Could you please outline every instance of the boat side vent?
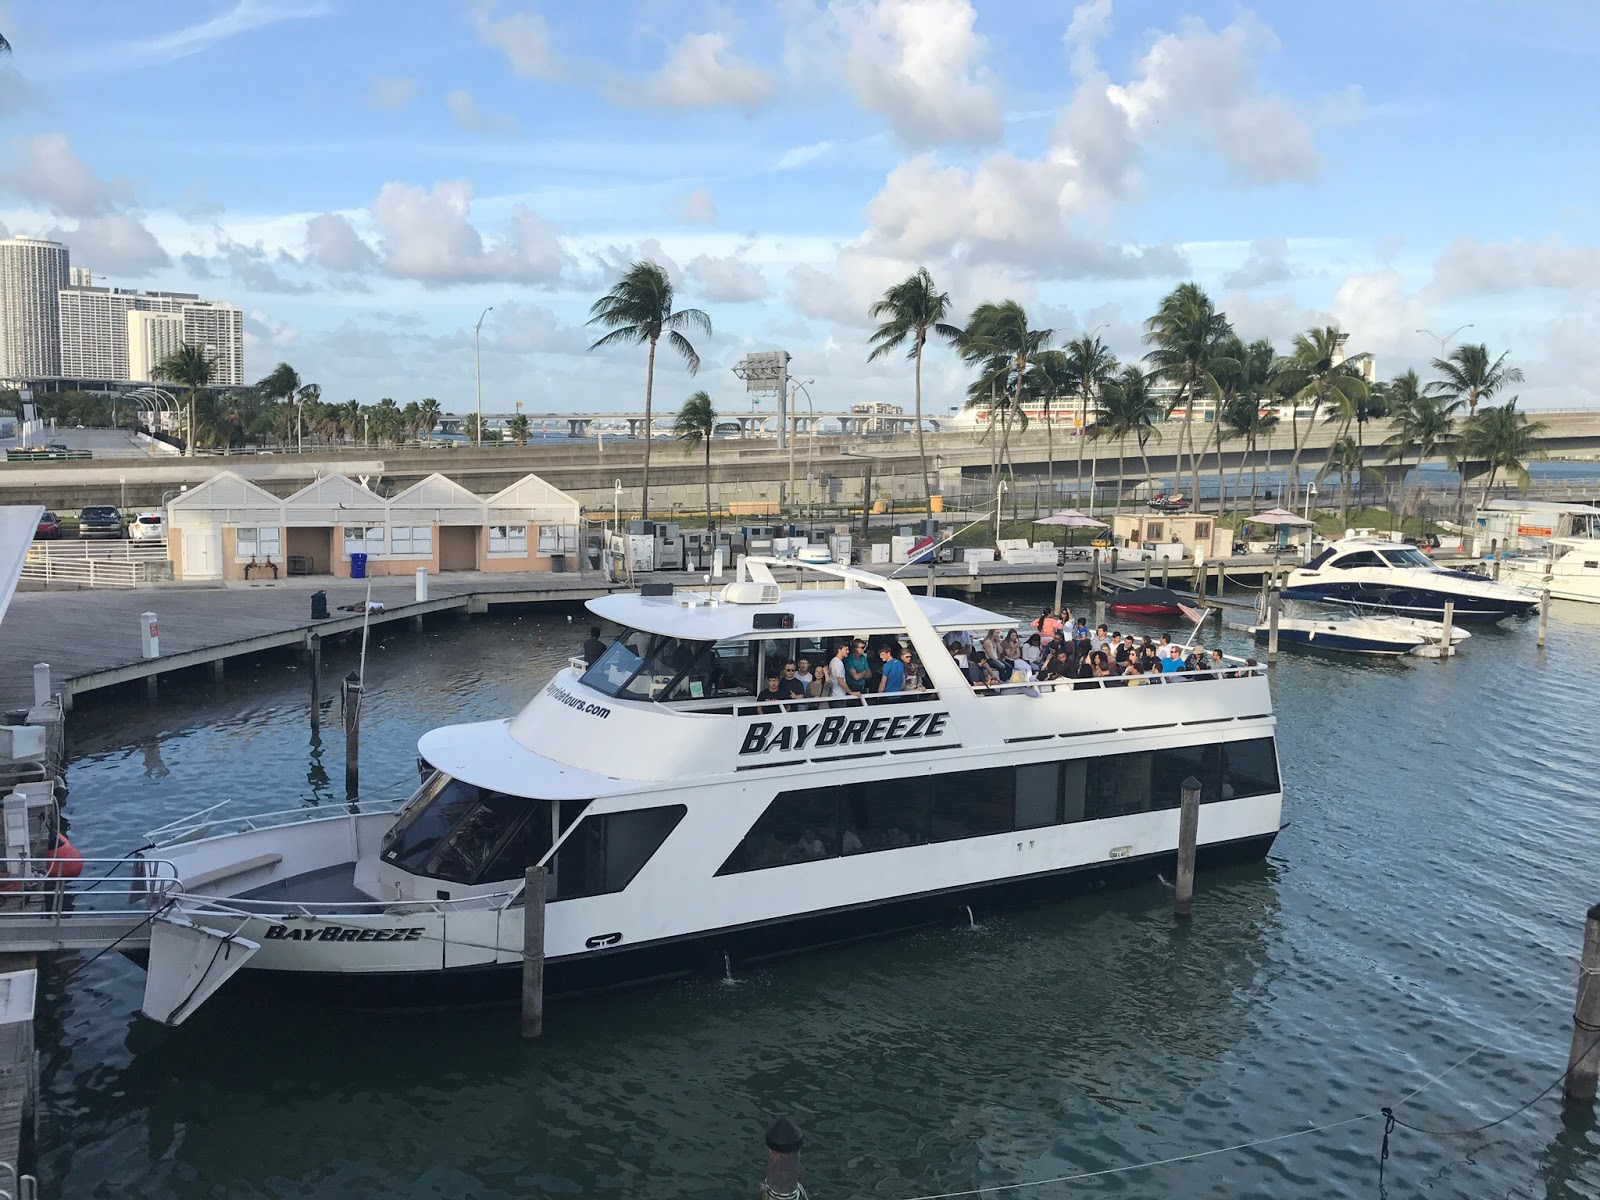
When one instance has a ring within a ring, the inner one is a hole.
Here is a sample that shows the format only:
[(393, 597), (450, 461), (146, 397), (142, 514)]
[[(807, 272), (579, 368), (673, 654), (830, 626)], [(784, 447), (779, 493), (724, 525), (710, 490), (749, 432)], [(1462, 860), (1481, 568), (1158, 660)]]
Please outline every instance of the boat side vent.
[(724, 602), (736, 604), (753, 605), (773, 604), (781, 601), (781, 589), (777, 584), (748, 581), (727, 583), (722, 589), (721, 597)]

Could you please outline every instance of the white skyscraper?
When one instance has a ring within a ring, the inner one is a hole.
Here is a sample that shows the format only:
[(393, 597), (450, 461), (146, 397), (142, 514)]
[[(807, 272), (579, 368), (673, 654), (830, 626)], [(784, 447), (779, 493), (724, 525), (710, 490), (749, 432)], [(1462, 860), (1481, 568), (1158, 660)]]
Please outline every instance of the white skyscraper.
[(126, 314), (127, 328), (126, 339), (128, 355), (128, 379), (146, 381), (154, 379), (155, 366), (176, 349), (184, 342), (184, 317), (179, 314), (129, 310)]
[(58, 292), (68, 282), (69, 254), (67, 246), (47, 240), (20, 237), (0, 239), (0, 379), (21, 380), (61, 374)]
[(59, 293), (61, 374), (79, 378), (150, 381), (150, 371), (163, 355), (139, 359), (142, 370), (134, 370), (135, 351), (131, 339), (135, 328), (129, 319), (135, 313), (162, 314), (182, 320), (182, 343), (203, 345), (216, 368), (212, 383), (217, 386), (240, 386), (244, 383), (242, 311), (224, 303), (204, 300), (191, 293), (143, 292), (102, 287), (63, 287)]

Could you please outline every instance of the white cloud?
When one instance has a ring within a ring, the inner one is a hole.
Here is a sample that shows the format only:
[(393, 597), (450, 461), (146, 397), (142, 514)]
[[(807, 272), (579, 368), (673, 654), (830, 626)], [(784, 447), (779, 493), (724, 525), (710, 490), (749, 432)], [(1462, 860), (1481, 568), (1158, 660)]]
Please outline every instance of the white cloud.
[(45, 207), (60, 216), (81, 218), (105, 215), (131, 202), (133, 198), (132, 185), (125, 179), (101, 180), (75, 152), (64, 134), (50, 133), (12, 140), (11, 162), (0, 170), (0, 192), (8, 192)]
[(676, 210), (677, 219), (685, 224), (702, 225), (714, 225), (718, 219), (718, 211), (708, 189), (698, 188), (682, 196), (677, 203)]
[(369, 104), (387, 111), (397, 111), (409, 103), (416, 96), (418, 85), (414, 79), (395, 76), (376, 76), (371, 82), (367, 100)]
[(69, 244), (74, 261), (106, 275), (142, 276), (171, 264), (168, 254), (140, 218), (131, 213), (116, 212), (100, 216), (85, 217), (71, 230), (53, 229), (45, 236)]
[(987, 53), (987, 41), (975, 32), (976, 15), (969, 0), (830, 0), (821, 12), (810, 8), (791, 26), (786, 55), (797, 78), (839, 74), (860, 107), (884, 117), (900, 141), (917, 148), (946, 144), (982, 144), (996, 141), (1003, 131), (1003, 115), (995, 84), (983, 61)]
[(557, 80), (563, 73), (563, 65), (551, 50), (548, 28), (542, 17), (536, 14), (515, 13), (500, 19), (493, 18), (494, 4), (489, 0), (483, 0), (473, 6), (472, 20), (480, 39), (504, 53), (518, 76)]
[(782, 153), (773, 168), (778, 171), (785, 171), (794, 169), (812, 162), (825, 155), (834, 147), (834, 141), (824, 140), (810, 144), (792, 147)]
[(606, 88), (613, 100), (623, 104), (685, 110), (730, 107), (753, 113), (765, 106), (772, 97), (776, 84), (772, 73), (741, 58), (731, 50), (731, 39), (724, 33), (687, 34), (670, 49), (661, 70), (642, 80), (614, 79)]
[(507, 132), (516, 129), (516, 121), (507, 114), (491, 113), (480, 108), (470, 93), (463, 89), (455, 89), (446, 96), (446, 104), (456, 122), (464, 129), (481, 132)]
[(439, 183), (431, 192), (419, 186), (393, 182), (384, 185), (371, 209), (383, 252), (383, 269), (392, 275), (435, 287), (462, 283), (498, 281), (540, 285), (554, 285), (569, 260), (553, 226), (524, 206), (515, 206), (503, 234), (487, 241), (471, 221), (472, 185), (465, 181)]
[(1225, 286), (1240, 290), (1284, 282), (1292, 278), (1293, 273), (1287, 261), (1287, 239), (1280, 237), (1255, 239), (1251, 244), (1247, 258), (1238, 268), (1224, 277)]
[(9, 65), (0, 65), (0, 117), (8, 116), (24, 108), (33, 98), (32, 90), (23, 77), (15, 68)]
[(145, 62), (166, 62), (199, 53), (214, 43), (285, 21), (309, 19), (326, 15), (330, 10), (326, 4), (318, 3), (293, 4), (260, 0), (237, 0), (232, 8), (216, 16), (186, 27), (135, 42), (118, 50), (118, 57)]
[(1372, 272), (1351, 276), (1342, 282), (1335, 291), (1332, 307), (1335, 324), (1351, 334), (1351, 346), (1379, 355), (1397, 356), (1409, 360), (1423, 357), (1422, 345), (1432, 346), (1431, 340), (1415, 331), (1429, 325), (1429, 309), (1420, 296), (1407, 290), (1402, 275), (1395, 268), (1383, 268)]
[(1600, 288), (1600, 247), (1569, 243), (1559, 234), (1541, 239), (1514, 238), (1504, 242), (1482, 242), (1468, 235), (1458, 238), (1435, 262), (1432, 293), (1443, 298), (1507, 294), (1529, 289), (1580, 290)]
[(358, 233), (349, 219), (341, 214), (325, 213), (309, 218), (306, 227), (305, 239), (308, 258), (317, 265), (338, 274), (361, 274), (377, 268), (378, 256)]
[(737, 256), (713, 257), (702, 254), (688, 261), (686, 267), (687, 275), (696, 281), (700, 290), (708, 300), (721, 303), (737, 303), (764, 299), (769, 293), (769, 285), (760, 270)]

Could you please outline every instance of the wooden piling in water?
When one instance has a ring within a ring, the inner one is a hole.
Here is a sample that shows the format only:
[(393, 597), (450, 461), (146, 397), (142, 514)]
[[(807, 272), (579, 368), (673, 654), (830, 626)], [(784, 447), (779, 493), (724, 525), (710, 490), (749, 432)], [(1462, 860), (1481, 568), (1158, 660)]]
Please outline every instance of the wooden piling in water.
[(525, 1039), (536, 1039), (542, 1035), (544, 996), (543, 992), (545, 931), (546, 867), (541, 864), (526, 868), (524, 892), (524, 928), (521, 1007), (521, 1036)]
[(1058, 556), (1052, 612), (1059, 613), (1062, 607), (1065, 567), (1065, 553), (1058, 550)]
[(1600, 912), (1600, 904), (1595, 904), (1587, 912), (1576, 1002), (1573, 1017), (1573, 1033), (1564, 1088), (1564, 1097), (1568, 1102), (1589, 1104), (1595, 1100), (1600, 1073), (1600, 981)]
[(1547, 575), (1541, 592), (1540, 611), (1537, 639), (1537, 647), (1541, 649), (1545, 647), (1546, 642), (1550, 601), (1549, 579)]
[(1454, 612), (1454, 600), (1447, 600), (1444, 605), (1443, 618), (1443, 633), (1441, 641), (1442, 657), (1448, 657), (1451, 652), (1452, 631)]
[(1143, 585), (1147, 587), (1151, 585), (1152, 567), (1151, 561), (1147, 559), (1144, 564), (1143, 577)]
[(1278, 588), (1274, 587), (1269, 594), (1268, 603), (1268, 639), (1267, 656), (1269, 663), (1276, 660), (1278, 649), (1279, 620), (1281, 603), (1281, 594)]
[(345, 779), (347, 798), (353, 798), (359, 795), (359, 732), (363, 695), (363, 686), (358, 676), (352, 671), (346, 678), (343, 685), (343, 721), (346, 737)]
[(317, 635), (308, 635), (306, 643), (306, 654), (309, 677), (311, 721), (312, 728), (317, 729), (320, 725), (320, 680), (321, 658), (321, 638)]
[(1182, 919), (1190, 916), (1194, 886), (1201, 784), (1197, 778), (1191, 775), (1180, 784), (1180, 811), (1177, 865), (1174, 890), (1174, 915)]
[(803, 1133), (787, 1116), (778, 1118), (768, 1129), (765, 1138), (768, 1154), (766, 1174), (761, 1191), (762, 1200), (795, 1200), (800, 1196), (802, 1180), (801, 1153), (804, 1143)]

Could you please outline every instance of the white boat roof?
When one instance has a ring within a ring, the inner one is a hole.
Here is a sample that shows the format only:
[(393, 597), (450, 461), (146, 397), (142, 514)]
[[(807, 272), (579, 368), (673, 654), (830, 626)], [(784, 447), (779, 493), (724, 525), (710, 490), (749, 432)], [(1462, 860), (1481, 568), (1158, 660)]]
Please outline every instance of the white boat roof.
[(1544, 512), (1568, 515), (1600, 515), (1600, 508), (1590, 505), (1575, 503), (1557, 503), (1542, 501), (1511, 499), (1492, 500), (1481, 506), (1484, 511), (1527, 512)]
[[(672, 596), (643, 596), (633, 593), (619, 593), (587, 601), (588, 609), (601, 618), (630, 628), (697, 641), (719, 641), (738, 638), (771, 639), (825, 635), (848, 636), (878, 632), (898, 632), (905, 627), (886, 592), (875, 588), (836, 588), (832, 589), (784, 590), (779, 601), (768, 605), (720, 602), (719, 592), (678, 591)], [(1016, 627), (1016, 620), (956, 599), (912, 594), (912, 598), (936, 630), (950, 631)], [(792, 613), (793, 629), (752, 629), (754, 615), (759, 613)]]

